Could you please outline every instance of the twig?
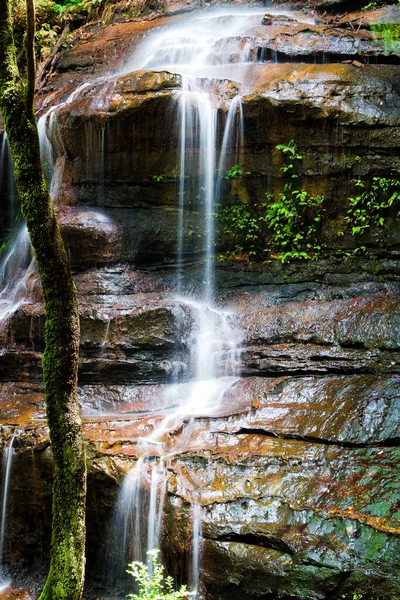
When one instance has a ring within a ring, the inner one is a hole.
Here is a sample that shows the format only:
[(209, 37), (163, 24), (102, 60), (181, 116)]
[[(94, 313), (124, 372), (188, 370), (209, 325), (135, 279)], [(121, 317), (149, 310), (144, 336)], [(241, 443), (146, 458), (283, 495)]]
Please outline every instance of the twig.
[(54, 46), (49, 56), (43, 62), (39, 64), (37, 71), (36, 80), (36, 89), (39, 90), (43, 87), (49, 74), (51, 73), (54, 68), (59, 57), (58, 53), (65, 39), (70, 31), (70, 25), (68, 22), (64, 27), (64, 28), (57, 42)]

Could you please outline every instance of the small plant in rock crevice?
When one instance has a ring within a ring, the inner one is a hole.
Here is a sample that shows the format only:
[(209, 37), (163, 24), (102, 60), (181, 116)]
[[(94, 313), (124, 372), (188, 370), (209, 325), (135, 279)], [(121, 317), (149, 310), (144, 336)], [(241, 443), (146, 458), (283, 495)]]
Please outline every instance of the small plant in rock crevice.
[[(319, 229), (325, 210), (323, 206), (324, 196), (312, 196), (305, 190), (295, 186), (295, 181), (298, 177), (295, 167), (297, 161), (302, 161), (302, 155), (298, 153), (296, 143), (292, 140), (287, 144), (280, 144), (275, 147), (281, 151), (285, 158), (281, 171), (288, 180), (276, 197), (268, 191), (265, 196), (266, 202), (252, 204), (248, 203), (238, 204), (220, 208), (217, 214), (219, 222), (219, 231), (221, 238), (229, 240), (232, 248), (225, 256), (234, 257), (246, 255), (250, 258), (265, 256), (266, 252), (284, 262), (296, 259), (318, 258), (322, 248), (319, 238)], [(227, 171), (226, 179), (243, 178), (245, 173), (240, 167), (235, 166)]]
[[(389, 212), (399, 205), (400, 197), (400, 180), (395, 178), (390, 178), (374, 176), (370, 182), (368, 183), (360, 179), (353, 179), (352, 182), (358, 194), (348, 198), (347, 203), (348, 205), (344, 220), (346, 228), (337, 232), (337, 235), (343, 236), (346, 229), (350, 230), (352, 236), (356, 237), (361, 236), (366, 233), (372, 228), (377, 242), (383, 244), (387, 233), (387, 219)], [(365, 252), (366, 246), (360, 246), (348, 254), (349, 256)]]
[(367, 11), (376, 9), (378, 6), (377, 2), (374, 1), (369, 3), (360, 9), (362, 10), (360, 11)]
[(167, 176), (166, 175), (161, 173), (162, 174), (156, 174), (152, 176), (152, 180), (158, 183), (161, 183), (166, 181), (167, 180)]
[(251, 172), (244, 172), (242, 167), (238, 165), (234, 165), (227, 170), (225, 174), (225, 179), (228, 180), (238, 179), (242, 179), (246, 176), (252, 175), (251, 174)]
[(264, 239), (265, 233), (262, 223), (265, 223), (265, 203), (251, 205), (245, 204), (239, 204), (223, 207), (218, 206), (219, 210), (214, 216), (217, 218), (219, 225), (218, 230), (219, 236), (224, 238), (229, 239), (231, 248), (225, 255), (219, 255), (221, 260), (227, 257), (239, 257), (244, 254), (254, 258), (265, 245)]
[(293, 139), (287, 144), (277, 144), (276, 149), (280, 150), (288, 159), (285, 164), (280, 168), (283, 173), (291, 172), (292, 178), (297, 178), (296, 174), (291, 171), (294, 169), (294, 160), (302, 160), (303, 156), (297, 152), (297, 147)]
[(319, 240), (319, 230), (325, 211), (323, 204), (325, 198), (321, 195), (310, 195), (307, 190), (295, 185), (295, 181), (299, 177), (295, 171), (295, 161), (300, 161), (303, 157), (298, 153), (296, 143), (292, 140), (286, 145), (280, 144), (275, 147), (285, 155), (285, 163), (280, 170), (291, 180), (285, 183), (283, 191), (279, 192), (277, 199), (270, 192), (266, 193), (267, 204), (266, 208), (265, 221), (269, 228), (271, 235), (268, 246), (272, 253), (276, 253), (278, 258), (284, 263), (294, 259), (318, 259), (323, 246)]
[(158, 183), (170, 182), (180, 177), (180, 170), (179, 165), (176, 165), (173, 169), (169, 171), (169, 174), (165, 173), (158, 173), (151, 176), (152, 180)]
[(357, 195), (348, 199), (349, 205), (345, 219), (351, 228), (352, 236), (359, 235), (364, 233), (373, 226), (377, 227), (377, 236), (382, 237), (384, 231), (386, 214), (387, 210), (399, 202), (400, 198), (400, 180), (374, 176), (368, 188), (365, 182), (359, 179), (353, 181), (353, 183), (358, 190), (364, 190)]
[(174, 590), (173, 578), (169, 576), (164, 576), (164, 568), (158, 561), (159, 550), (155, 549), (146, 553), (150, 556), (151, 562), (151, 568), (139, 561), (135, 561), (130, 564), (127, 572), (133, 575), (138, 585), (138, 594), (129, 594), (128, 597), (132, 600), (187, 600), (195, 594), (189, 591), (185, 585), (181, 586), (178, 590)]

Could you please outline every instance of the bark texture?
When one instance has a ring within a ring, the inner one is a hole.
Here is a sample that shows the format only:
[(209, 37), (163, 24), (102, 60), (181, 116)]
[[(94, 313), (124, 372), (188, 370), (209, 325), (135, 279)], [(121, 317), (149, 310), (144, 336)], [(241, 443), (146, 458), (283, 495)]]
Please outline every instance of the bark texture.
[(82, 427), (77, 396), (78, 357), (80, 329), (76, 292), (63, 242), (61, 237), (54, 210), (41, 167), (39, 140), (33, 106), (33, 98), (35, 70), (32, 48), (34, 33), (34, 20), (33, 3), (28, 0), (28, 45), (27, 50), (28, 82), (23, 82), (17, 67), (10, 10), (10, 0), (0, 0), (0, 103), (13, 162), (15, 178), (23, 215), (26, 221), (37, 263), (45, 296), (46, 322), (46, 343), (43, 361), (43, 371), (46, 399), (46, 409), (54, 459), (52, 548), (49, 575), (39, 600), (79, 600), (82, 595), (84, 576), (86, 474), (85, 457), (82, 438)]

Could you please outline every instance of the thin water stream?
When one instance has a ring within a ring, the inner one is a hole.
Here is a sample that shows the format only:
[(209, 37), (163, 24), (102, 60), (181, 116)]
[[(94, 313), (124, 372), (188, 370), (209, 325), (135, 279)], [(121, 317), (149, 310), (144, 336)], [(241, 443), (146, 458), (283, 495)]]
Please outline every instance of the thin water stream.
[[(13, 224), (13, 234), (8, 252), (0, 263), (0, 329), (7, 319), (23, 304), (30, 301), (38, 281), (36, 265), (33, 255), (26, 226), (17, 225)], [(54, 185), (54, 170), (55, 162), (54, 147), (57, 142), (62, 144), (57, 127), (57, 112), (61, 107), (73, 102), (77, 95), (90, 84), (85, 83), (71, 93), (63, 103), (50, 108), (38, 121), (38, 131), (40, 144), (42, 164), (48, 184), (51, 193)], [(4, 179), (4, 172), (9, 180), (9, 191), (10, 215), (16, 215), (19, 210), (19, 203), (12, 174), (1, 168), (0, 177)], [(4, 133), (0, 154), (0, 165), (3, 166), (9, 154), (6, 135)], [(0, 183), (5, 184), (0, 178)]]
[(20, 305), (28, 298), (34, 281), (35, 266), (32, 256), (28, 233), (26, 227), (16, 222), (19, 211), (19, 203), (13, 173), (12, 162), (7, 140), (7, 136), (4, 131), (0, 151), (0, 192), (7, 200), (8, 223), (3, 223), (4, 231), (8, 231), (8, 243), (6, 242), (7, 251), (0, 263), (0, 330), (4, 321), (17, 310)]
[(3, 132), (2, 141), (0, 148), (0, 195), (2, 199), (6, 198), (6, 203), (2, 204), (2, 209), (7, 215), (7, 221), (3, 221), (2, 224), (3, 228), (10, 232), (14, 228), (18, 212), (17, 193), (13, 173), (12, 161), (8, 145), (6, 132)]
[(27, 301), (34, 286), (36, 281), (36, 264), (33, 258), (28, 233), (25, 226), (16, 231), (13, 242), (8, 253), (0, 263), (0, 329), (2, 323), (17, 310), (20, 305)]
[(9, 445), (4, 449), (3, 454), (2, 479), (2, 493), (1, 510), (0, 533), (0, 592), (10, 586), (11, 580), (8, 575), (4, 562), (5, 554), (5, 540), (7, 521), (7, 515), (8, 497), (12, 464), (14, 451), (13, 446), (16, 436), (19, 435), (19, 431), (15, 430), (11, 438)]

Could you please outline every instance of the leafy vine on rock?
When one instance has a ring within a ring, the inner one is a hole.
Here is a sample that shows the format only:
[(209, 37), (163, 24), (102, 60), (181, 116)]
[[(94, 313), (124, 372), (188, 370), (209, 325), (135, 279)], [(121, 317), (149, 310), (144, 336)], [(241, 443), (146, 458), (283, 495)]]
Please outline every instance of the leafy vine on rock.
[(280, 144), (275, 147), (285, 155), (285, 162), (280, 170), (291, 179), (284, 184), (284, 189), (278, 193), (277, 200), (271, 192), (266, 192), (267, 205), (265, 219), (271, 233), (268, 247), (272, 254), (276, 253), (279, 260), (284, 263), (294, 259), (302, 259), (306, 260), (319, 258), (322, 247), (319, 237), (319, 228), (325, 212), (323, 195), (310, 195), (307, 190), (294, 185), (299, 176), (295, 172), (295, 161), (300, 161), (303, 157), (297, 151), (296, 145), (292, 139), (287, 145)]
[[(324, 196), (311, 196), (305, 189), (296, 189), (294, 182), (298, 177), (295, 171), (296, 161), (302, 160), (302, 155), (298, 153), (296, 143), (292, 140), (287, 144), (280, 144), (275, 147), (281, 151), (285, 158), (281, 171), (288, 180), (276, 197), (270, 192), (265, 193), (266, 201), (262, 203), (235, 204), (220, 209), (217, 216), (220, 224), (219, 231), (221, 237), (230, 238), (232, 249), (226, 253), (228, 257), (238, 257), (244, 254), (250, 257), (263, 256), (267, 253), (285, 263), (295, 259), (315, 259), (319, 257), (322, 246), (319, 240), (318, 232), (325, 210), (323, 206)], [(241, 167), (235, 166), (227, 171), (226, 179), (243, 178), (244, 172)]]
[[(277, 259), (284, 263), (294, 260), (314, 260), (319, 259), (324, 248), (321, 231), (326, 215), (324, 195), (312, 195), (298, 183), (300, 178), (297, 165), (302, 161), (303, 157), (298, 151), (295, 143), (292, 139), (289, 143), (275, 146), (285, 158), (281, 169), (285, 182), (283, 188), (274, 193), (268, 191), (265, 195), (265, 202), (259, 203), (246, 202), (218, 208), (216, 215), (218, 222), (219, 241), (229, 245), (229, 249), (225, 254), (219, 255), (221, 259), (228, 258)], [(355, 179), (351, 180), (356, 192), (347, 199), (343, 221), (345, 225), (336, 234), (341, 237), (347, 232), (356, 240), (371, 230), (377, 242), (384, 245), (389, 229), (389, 218), (400, 202), (400, 178), (374, 176), (369, 180)], [(242, 181), (246, 174), (241, 166), (235, 165), (226, 172), (225, 179), (229, 181), (235, 179)], [(352, 250), (344, 253), (348, 258), (366, 251), (366, 245), (358, 245)], [(347, 164), (356, 164), (362, 160), (359, 156), (345, 157)]]
[(394, 206), (400, 200), (400, 179), (386, 178), (376, 176), (372, 178), (371, 184), (368, 187), (365, 182), (360, 179), (352, 180), (354, 186), (359, 190), (363, 190), (357, 196), (347, 198), (349, 204), (345, 218), (345, 222), (349, 225), (353, 236), (362, 235), (372, 227), (376, 229), (376, 237), (381, 241), (384, 235), (388, 210)]

